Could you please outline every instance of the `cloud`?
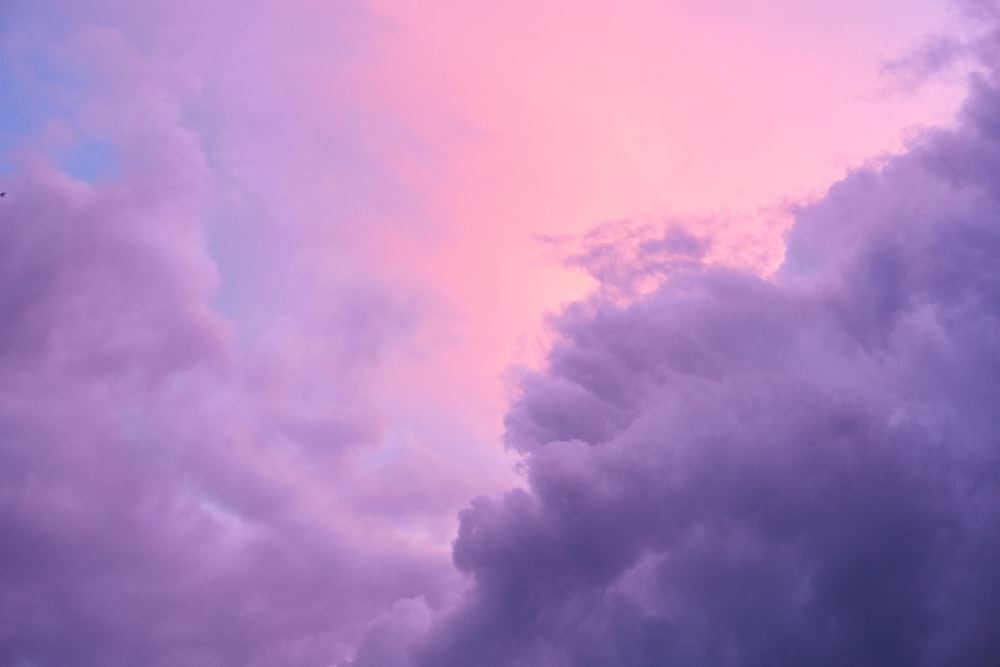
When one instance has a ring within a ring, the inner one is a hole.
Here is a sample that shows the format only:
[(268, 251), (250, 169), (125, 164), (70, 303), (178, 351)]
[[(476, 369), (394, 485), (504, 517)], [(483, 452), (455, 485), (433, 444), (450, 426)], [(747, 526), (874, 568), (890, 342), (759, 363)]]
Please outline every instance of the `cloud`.
[[(473, 664), (553, 666), (722, 665), (992, 665), (1000, 651), (993, 625), (1000, 611), (1000, 475), (1000, 424), (995, 403), (1000, 390), (1000, 200), (1000, 89), (993, 69), (977, 77), (956, 127), (929, 132), (911, 150), (876, 167), (857, 170), (799, 212), (787, 238), (786, 259), (773, 277), (684, 261), (613, 261), (636, 253), (636, 234), (627, 233), (622, 246), (591, 244), (575, 259), (620, 285), (640, 284), (649, 270), (659, 275), (659, 287), (624, 304), (602, 293), (566, 308), (554, 322), (559, 335), (543, 371), (527, 373), (507, 417), (507, 444), (524, 456), (528, 486), (497, 498), (479, 498), (463, 512), (452, 558), (472, 584), (462, 601), (413, 646), (410, 664), (444, 667)], [(674, 248), (676, 233), (662, 237), (662, 248)]]
[[(190, 3), (135, 13), (119, 2), (93, 2), (84, 23), (66, 3), (48, 2), (15, 13), (3, 32), (11, 64), (27, 72), (23, 92), (60, 127), (62, 144), (84, 136), (112, 147), (115, 165), (108, 176), (90, 184), (65, 175), (48, 134), (24, 135), (1, 182), (7, 195), (0, 211), (0, 664), (158, 667), (328, 665), (352, 652), (366, 625), (396, 600), (424, 595), (434, 605), (457, 583), (444, 554), (398, 526), (395, 507), (363, 492), (382, 477), (356, 468), (357, 459), (382, 443), (386, 420), (370, 389), (385, 353), (409, 339), (420, 324), (422, 301), (418, 291), (383, 279), (365, 244), (404, 195), (351, 124), (362, 118), (342, 96), (352, 49), (364, 47), (363, 10), (308, 2), (289, 15), (269, 3)], [(346, 38), (326, 46), (298, 20), (342, 27)], [(312, 90), (322, 66), (324, 81), (342, 88)], [(50, 27), (38, 27), (47, 12), (60, 16)], [(336, 111), (343, 123), (326, 124), (321, 118)], [(445, 495), (448, 485), (420, 480)], [(396, 493), (412, 492), (401, 475)]]

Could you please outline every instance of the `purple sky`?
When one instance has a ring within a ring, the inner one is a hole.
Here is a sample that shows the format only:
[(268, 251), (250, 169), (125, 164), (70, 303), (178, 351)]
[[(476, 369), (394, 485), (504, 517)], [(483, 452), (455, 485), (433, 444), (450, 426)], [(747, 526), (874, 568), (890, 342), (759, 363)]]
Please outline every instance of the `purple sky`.
[(431, 0), (420, 10), (401, 2), (39, 0), (0, 6), (0, 242), (0, 667), (310, 667), (995, 666), (1000, 660), (1000, 263), (1000, 8), (990, 1), (845, 3), (770, 0), (751, 16), (737, 0), (483, 6)]

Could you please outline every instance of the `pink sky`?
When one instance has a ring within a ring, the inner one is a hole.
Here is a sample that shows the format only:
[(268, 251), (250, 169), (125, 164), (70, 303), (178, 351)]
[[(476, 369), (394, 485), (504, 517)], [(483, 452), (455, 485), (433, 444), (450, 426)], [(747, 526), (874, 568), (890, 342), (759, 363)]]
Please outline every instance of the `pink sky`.
[[(437, 234), (401, 248), (399, 237), (388, 240), (390, 264), (410, 266), (450, 301), (457, 340), (427, 364), (451, 371), (446, 385), (494, 406), (494, 421), (504, 405), (500, 377), (511, 363), (535, 363), (543, 347), (541, 315), (590, 288), (589, 278), (562, 268), (536, 239), (537, 234), (578, 235), (601, 223), (624, 220), (653, 221), (670, 215), (734, 218), (720, 252), (745, 263), (780, 257), (780, 231), (788, 221), (781, 208), (818, 196), (851, 167), (888, 152), (898, 151), (917, 126), (947, 122), (963, 93), (960, 84), (936, 81), (917, 91), (900, 91), (883, 72), (883, 62), (906, 55), (930, 34), (950, 27), (955, 18), (941, 2), (764, 2), (630, 2), (464, 3), (442, 0), (417, 3), (377, 0), (373, 6), (388, 21), (362, 71), (377, 101), (398, 114), (422, 143), (387, 148), (388, 156), (418, 197)], [(410, 381), (419, 385), (429, 366), (419, 366)]]

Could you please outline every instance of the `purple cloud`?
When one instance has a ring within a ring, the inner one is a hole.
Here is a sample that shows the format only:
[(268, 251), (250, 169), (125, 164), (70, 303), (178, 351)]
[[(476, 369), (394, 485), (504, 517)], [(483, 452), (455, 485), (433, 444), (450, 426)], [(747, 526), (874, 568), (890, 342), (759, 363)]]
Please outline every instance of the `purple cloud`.
[(0, 663), (44, 665), (321, 665), (349, 650), (365, 623), (398, 598), (445, 589), (449, 574), (430, 554), (419, 554), (375, 530), (363, 533), (333, 496), (313, 493), (343, 476), (338, 462), (354, 448), (379, 439), (378, 415), (348, 396), (318, 412), (292, 410), (267, 396), (282, 396), (290, 382), (255, 370), (240, 359), (230, 326), (205, 305), (218, 280), (198, 234), (171, 223), (176, 203), (153, 202), (124, 190), (98, 191), (68, 180), (45, 165), (28, 165), (13, 183), (0, 220), (0, 305), (4, 313), (0, 346)]
[[(395, 504), (366, 494), (382, 477), (357, 470), (360, 453), (381, 444), (386, 420), (371, 395), (370, 380), (386, 350), (411, 335), (420, 317), (420, 300), (412, 291), (383, 281), (360, 249), (372, 198), (363, 191), (370, 179), (390, 181), (358, 140), (315, 133), (306, 143), (309, 114), (298, 114), (296, 127), (256, 133), (289, 104), (303, 104), (308, 91), (281, 89), (282, 78), (318, 44), (264, 3), (238, 3), (244, 19), (234, 28), (222, 3), (172, 9), (133, 16), (111, 3), (92, 3), (94, 25), (79, 25), (64, 16), (48, 31), (19, 14), (3, 34), (19, 65), (31, 71), (42, 51), (53, 61), (28, 88), (41, 100), (54, 93), (59, 103), (45, 107), (72, 142), (74, 133), (94, 136), (114, 147), (114, 177), (90, 185), (64, 175), (49, 136), (26, 137), (1, 188), (9, 193), (0, 206), (0, 608), (0, 665), (207, 667), (325, 665), (351, 654), (368, 623), (399, 600), (421, 596), (437, 606), (457, 582), (446, 557), (399, 529)], [(306, 11), (317, 22), (337, 19), (349, 30), (355, 8)], [(289, 44), (274, 62), (260, 55), (251, 37)], [(335, 66), (348, 40), (329, 48), (323, 67)], [(391, 186), (379, 186), (387, 211), (398, 202)], [(241, 93), (254, 56), (254, 95)], [(211, 52), (217, 35), (228, 35), (226, 53)], [(339, 140), (338, 160), (319, 160)], [(401, 476), (395, 490), (401, 497), (413, 490)], [(44, 3), (35, 18), (65, 3)]]
[[(786, 260), (773, 278), (682, 262), (663, 265), (656, 245), (647, 261), (614, 261), (643, 251), (627, 236), (624, 249), (591, 247), (576, 262), (594, 262), (595, 277), (637, 285), (645, 276), (620, 273), (668, 270), (658, 289), (624, 305), (600, 295), (569, 307), (555, 321), (560, 338), (549, 352), (547, 369), (527, 375), (507, 418), (507, 444), (524, 455), (528, 487), (495, 499), (480, 498), (462, 513), (453, 562), (472, 582), (465, 598), (413, 646), (412, 664), (431, 666), (849, 665), (994, 665), (1000, 653), (995, 621), (1000, 613), (1000, 459), (1000, 268), (1000, 91), (994, 71), (977, 79), (955, 129), (929, 132), (920, 144), (881, 167), (857, 170), (801, 212), (788, 236)], [(661, 247), (672, 247), (675, 232), (668, 232)]]

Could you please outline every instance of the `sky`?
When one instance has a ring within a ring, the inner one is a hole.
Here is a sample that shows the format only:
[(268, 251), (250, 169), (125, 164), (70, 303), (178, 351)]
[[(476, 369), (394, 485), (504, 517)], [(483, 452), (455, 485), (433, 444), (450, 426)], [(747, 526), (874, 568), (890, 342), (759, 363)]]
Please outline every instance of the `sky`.
[(1000, 423), (995, 404), (1000, 376), (1000, 7), (989, 0), (538, 1), (376, 0), (41, 0), (0, 3), (0, 273), (0, 665), (15, 667), (505, 667), (997, 664), (1000, 605)]

